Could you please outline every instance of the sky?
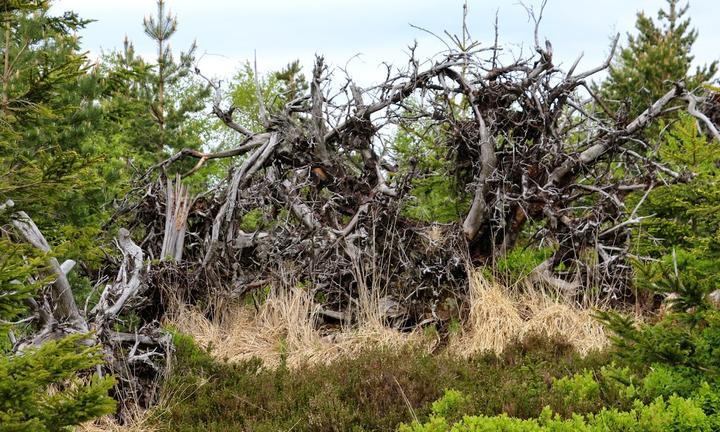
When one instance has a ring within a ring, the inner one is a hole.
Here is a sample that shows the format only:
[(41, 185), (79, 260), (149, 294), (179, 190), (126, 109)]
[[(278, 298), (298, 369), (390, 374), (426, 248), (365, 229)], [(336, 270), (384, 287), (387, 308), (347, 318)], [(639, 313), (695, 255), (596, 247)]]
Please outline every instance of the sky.
[[(169, 10), (178, 18), (178, 31), (170, 42), (174, 51), (186, 50), (195, 39), (198, 45), (198, 65), (204, 75), (229, 79), (243, 62), (256, 56), (260, 73), (279, 69), (291, 61), (299, 58), (305, 73), (310, 73), (315, 54), (323, 54), (331, 67), (346, 69), (360, 85), (366, 86), (382, 81), (385, 71), (382, 62), (406, 65), (409, 44), (418, 41), (418, 54), (430, 56), (442, 50), (443, 46), (436, 36), (415, 28), (411, 24), (440, 36), (461, 33), (463, 0), (202, 0), (166, 0)], [(625, 42), (627, 32), (632, 31), (637, 11), (644, 10), (655, 19), (657, 10), (666, 4), (664, 0), (548, 0), (540, 30), (541, 40), (545, 38), (553, 43), (556, 65), (569, 67), (581, 52), (585, 54), (578, 70), (589, 69), (600, 63), (608, 55), (610, 40), (614, 34), (621, 33), (621, 43)], [(51, 12), (76, 11), (84, 18), (96, 20), (80, 33), (83, 46), (94, 59), (101, 53), (119, 49), (126, 35), (134, 44), (137, 52), (152, 60), (155, 46), (142, 30), (142, 18), (156, 11), (155, 0), (55, 0)], [(522, 5), (516, 0), (468, 0), (468, 27), (471, 35), (486, 46), (493, 44), (496, 13), (498, 18), (500, 43), (507, 52), (529, 52), (533, 43), (533, 25)], [(692, 24), (700, 33), (694, 48), (696, 63), (700, 64), (720, 58), (720, 31), (717, 18), (720, 8), (719, 0), (692, 0), (689, 12)], [(541, 0), (526, 0), (525, 5), (538, 8)]]

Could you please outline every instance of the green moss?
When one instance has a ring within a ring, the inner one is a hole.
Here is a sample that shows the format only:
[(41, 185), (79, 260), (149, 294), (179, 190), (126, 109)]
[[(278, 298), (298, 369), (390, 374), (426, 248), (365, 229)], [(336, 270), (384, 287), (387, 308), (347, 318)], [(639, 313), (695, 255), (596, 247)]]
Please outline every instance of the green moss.
[(256, 208), (244, 214), (239, 225), (240, 229), (246, 232), (253, 232), (258, 230), (262, 226), (263, 220), (263, 209)]

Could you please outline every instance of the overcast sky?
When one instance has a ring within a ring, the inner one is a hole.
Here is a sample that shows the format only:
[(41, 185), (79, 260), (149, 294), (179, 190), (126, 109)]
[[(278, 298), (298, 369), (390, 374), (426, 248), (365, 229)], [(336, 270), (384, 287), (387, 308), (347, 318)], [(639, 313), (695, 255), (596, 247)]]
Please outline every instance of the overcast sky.
[[(323, 54), (332, 66), (346, 67), (362, 86), (381, 80), (384, 74), (381, 65), (383, 61), (403, 65), (407, 60), (407, 46), (417, 39), (421, 54), (433, 54), (444, 47), (434, 37), (409, 25), (413, 24), (441, 35), (444, 30), (457, 34), (461, 31), (462, 0), (258, 0), (166, 0), (179, 22), (178, 32), (170, 42), (174, 50), (185, 50), (195, 38), (199, 47), (199, 64), (204, 73), (215, 76), (230, 76), (242, 62), (251, 58), (256, 50), (259, 71), (275, 70), (295, 59), (300, 59), (307, 74), (316, 53)], [(581, 67), (589, 68), (600, 62), (607, 54), (611, 36), (620, 31), (624, 43), (626, 32), (632, 31), (637, 10), (644, 10), (655, 18), (657, 10), (666, 3), (662, 0), (548, 0), (540, 35), (553, 43), (556, 62), (568, 67), (581, 51), (585, 53)], [(96, 56), (102, 51), (118, 49), (126, 35), (133, 41), (138, 52), (152, 59), (154, 46), (142, 31), (142, 18), (155, 12), (155, 0), (55, 0), (52, 12), (74, 10), (84, 18), (97, 20), (81, 33), (84, 48)], [(496, 10), (499, 18), (500, 43), (505, 47), (516, 52), (532, 43), (532, 26), (523, 7), (516, 0), (469, 0), (468, 28), (473, 37), (487, 45), (492, 45)], [(695, 46), (696, 62), (702, 63), (720, 58), (719, 0), (693, 0), (689, 12), (693, 25), (701, 34)], [(537, 7), (540, 0), (527, 0), (526, 4)]]

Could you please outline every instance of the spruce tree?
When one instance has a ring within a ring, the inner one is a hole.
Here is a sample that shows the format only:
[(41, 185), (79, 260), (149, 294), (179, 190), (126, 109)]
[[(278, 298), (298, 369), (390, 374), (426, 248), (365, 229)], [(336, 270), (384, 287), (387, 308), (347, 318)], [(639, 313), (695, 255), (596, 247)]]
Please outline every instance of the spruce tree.
[[(639, 256), (654, 258), (648, 265), (638, 265), (638, 287), (653, 290), (655, 285), (665, 278), (669, 269), (677, 268), (682, 277), (709, 291), (717, 287), (714, 274), (720, 262), (720, 220), (717, 216), (720, 200), (716, 161), (720, 160), (720, 145), (699, 132), (698, 120), (680, 111), (668, 117), (668, 121), (646, 130), (642, 137), (648, 145), (636, 148), (640, 152), (657, 153), (664, 163), (691, 181), (667, 185), (657, 185), (646, 198), (641, 209), (641, 215), (646, 217), (637, 233), (636, 252)], [(624, 114), (624, 120), (632, 120), (680, 81), (690, 89), (698, 89), (715, 75), (718, 64), (717, 60), (692, 70), (692, 47), (699, 35), (687, 17), (689, 5), (681, 5), (678, 0), (668, 0), (666, 9), (658, 11), (656, 22), (642, 12), (638, 13), (636, 23), (637, 35), (628, 35), (628, 45), (621, 50), (618, 60), (611, 66), (608, 77), (600, 89), (604, 96), (614, 102), (617, 109)], [(628, 208), (632, 208), (640, 201), (643, 192), (629, 196)]]
[[(41, 277), (48, 257), (38, 256), (32, 248), (16, 241), (7, 223), (13, 207), (33, 213), (54, 238), (62, 237), (64, 224), (71, 222), (80, 227), (89, 226), (93, 218), (83, 214), (92, 194), (87, 181), (97, 175), (93, 165), (94, 153), (83, 146), (87, 141), (89, 125), (97, 113), (90, 102), (94, 98), (96, 82), (86, 67), (86, 60), (78, 51), (78, 42), (73, 33), (87, 23), (71, 12), (60, 17), (49, 16), (49, 1), (13, 0), (0, 4), (3, 32), (0, 41), (0, 57), (2, 61), (0, 111), (0, 301), (0, 431), (59, 431), (114, 411), (115, 402), (107, 395), (114, 382), (112, 378), (93, 375), (94, 367), (103, 362), (100, 347), (87, 347), (88, 335), (79, 335), (13, 353), (15, 335), (22, 336), (35, 325), (35, 319), (28, 319), (27, 305), (33, 303), (43, 285), (50, 282)], [(82, 198), (72, 203), (68, 197)]]
[(708, 141), (707, 137), (699, 132), (697, 121), (687, 114), (680, 114), (678, 120), (668, 127), (659, 148), (660, 154), (666, 165), (677, 172), (691, 172), (693, 177), (689, 182), (659, 186), (648, 195), (642, 207), (642, 215), (646, 217), (640, 228), (638, 240), (638, 254), (660, 260), (643, 269), (638, 279), (641, 285), (652, 288), (672, 274), (678, 273), (685, 286), (695, 286), (706, 294), (720, 288), (720, 282), (717, 277), (717, 270), (720, 265), (720, 173), (716, 165), (720, 158), (720, 142)]
[(691, 64), (694, 58), (690, 51), (698, 36), (698, 32), (690, 24), (690, 19), (686, 17), (690, 4), (681, 6), (678, 0), (667, 0), (667, 9), (658, 11), (657, 22), (642, 12), (638, 12), (635, 26), (637, 35), (628, 35), (627, 46), (621, 49), (619, 55), (609, 69), (609, 76), (602, 86), (602, 92), (605, 97), (616, 102), (616, 108), (624, 110), (628, 119), (632, 119), (641, 113), (655, 101), (672, 88), (673, 82), (684, 81), (689, 88), (694, 88), (713, 77), (717, 70), (717, 61), (691, 71)]
[[(120, 50), (105, 53), (99, 66), (99, 74), (102, 78), (104, 93), (100, 101), (105, 121), (97, 138), (113, 157), (108, 163), (126, 180), (135, 175), (142, 174), (151, 166), (183, 148), (201, 149), (204, 144), (204, 136), (212, 125), (204, 112), (209, 94), (209, 87), (193, 73), (195, 43), (187, 53), (181, 53), (177, 61), (169, 44), (178, 27), (177, 19), (169, 13), (165, 1), (158, 1), (155, 15), (143, 18), (144, 32), (157, 44), (156, 56), (150, 59), (144, 58), (137, 53), (131, 40), (126, 37)], [(173, 172), (186, 172), (193, 164), (189, 161), (172, 168)], [(202, 178), (192, 178), (194, 182), (204, 183)]]

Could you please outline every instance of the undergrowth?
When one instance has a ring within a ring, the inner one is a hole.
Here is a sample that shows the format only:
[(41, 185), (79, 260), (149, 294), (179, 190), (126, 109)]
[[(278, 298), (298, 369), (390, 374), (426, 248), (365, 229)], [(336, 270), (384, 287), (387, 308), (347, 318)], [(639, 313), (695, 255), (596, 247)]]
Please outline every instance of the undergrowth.
[(176, 333), (175, 340), (177, 351), (173, 372), (164, 385), (165, 399), (173, 402), (165, 405), (158, 417), (161, 430), (184, 431), (221, 431), (232, 430), (265, 431), (291, 430), (296, 431), (332, 431), (395, 430), (399, 423), (428, 419), (435, 401), (450, 387), (467, 396), (463, 403), (463, 411), (492, 415), (504, 412), (519, 418), (537, 417), (547, 405), (560, 409), (564, 402), (549, 391), (555, 379), (585, 370), (597, 371), (608, 361), (606, 355), (596, 352), (581, 358), (568, 344), (559, 340), (532, 336), (509, 346), (501, 356), (487, 353), (466, 358), (446, 354), (434, 355), (408, 347), (400, 350), (370, 350), (354, 357), (341, 358), (329, 364), (315, 364), (291, 370), (284, 362), (278, 368), (264, 368), (260, 360), (248, 360), (234, 363), (218, 361), (207, 351), (197, 346), (191, 337)]
[(548, 404), (537, 418), (522, 419), (507, 412), (491, 417), (485, 412), (466, 408), (474, 397), (456, 389), (447, 391), (443, 397), (434, 403), (432, 411), (427, 421), (415, 421), (399, 426), (400, 432), (557, 431), (650, 431), (720, 431), (720, 313), (708, 300), (699, 288), (686, 284), (683, 290), (678, 290), (668, 313), (657, 322), (641, 324), (619, 313), (607, 311), (598, 313), (598, 318), (614, 333), (612, 359), (609, 364), (598, 369), (588, 369), (554, 380), (548, 391), (548, 398), (553, 401), (562, 400), (562, 404)]
[[(271, 300), (257, 318), (237, 320), (225, 329), (199, 320), (206, 330), (195, 328), (193, 335), (175, 331), (176, 359), (163, 385), (160, 405), (151, 414), (153, 430), (180, 431), (376, 431), (425, 432), (513, 431), (720, 431), (720, 312), (690, 285), (679, 292), (663, 315), (655, 322), (636, 322), (636, 318), (607, 310), (595, 310), (595, 323), (605, 327), (598, 333), (587, 318), (588, 311), (551, 300), (531, 299), (525, 313), (518, 308), (522, 298), (475, 274), (472, 279), (469, 318), (445, 346), (431, 354), (424, 343), (414, 343), (422, 334), (390, 344), (370, 331), (360, 346), (357, 332), (343, 344), (325, 342), (303, 317), (307, 306), (295, 297)], [(265, 330), (263, 339), (243, 340), (247, 332), (232, 332), (249, 323), (248, 331)], [(310, 349), (311, 355), (298, 355), (299, 348), (308, 341), (321, 341), (322, 346)], [(273, 339), (277, 345), (266, 359), (247, 357), (251, 352), (264, 353)], [(605, 342), (581, 343), (594, 335), (604, 338), (611, 333), (612, 347)], [(360, 347), (350, 352), (340, 348), (346, 342)], [(561, 339), (551, 334), (586, 335)], [(226, 356), (230, 348), (244, 355)], [(234, 342), (232, 347), (212, 343)]]

